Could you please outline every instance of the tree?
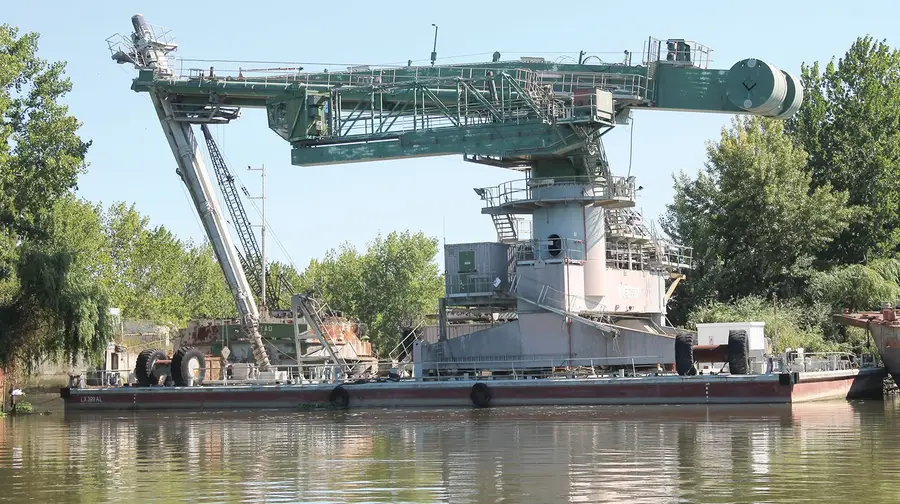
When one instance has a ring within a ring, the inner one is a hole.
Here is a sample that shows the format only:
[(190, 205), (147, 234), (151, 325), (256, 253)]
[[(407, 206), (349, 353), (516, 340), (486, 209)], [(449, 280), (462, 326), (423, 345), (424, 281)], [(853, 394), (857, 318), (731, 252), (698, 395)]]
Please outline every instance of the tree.
[(49, 63), (37, 57), (38, 35), (32, 32), (17, 38), (18, 30), (8, 25), (0, 25), (0, 139), (5, 148), (0, 148), (0, 213), (4, 229), (24, 235), (41, 232), (36, 226), (41, 218), (48, 217), (54, 201), (76, 187), (77, 176), (85, 170), (85, 156), (90, 144), (81, 140), (77, 133), (80, 124), (75, 117), (68, 114), (68, 108), (57, 101), (72, 89), (71, 81), (64, 76), (64, 62)]
[[(277, 261), (269, 262), (269, 279), (266, 281), (276, 282), (278, 295), (277, 306), (288, 310), (291, 306), (291, 297), (298, 292), (303, 283), (300, 275), (292, 265), (283, 263)], [(288, 285), (281, 285), (281, 279), (282, 275), (284, 276)], [(274, 306), (272, 302), (268, 301), (269, 306)]]
[(802, 68), (801, 78), (805, 91), (804, 103), (797, 115), (788, 122), (787, 129), (794, 138), (809, 154), (809, 166), (814, 188), (832, 186), (837, 190), (848, 192), (848, 203), (866, 209), (866, 214), (859, 214), (849, 227), (819, 255), (832, 264), (864, 263), (871, 258), (896, 255), (900, 250), (900, 148), (900, 64), (900, 51), (892, 49), (883, 41), (876, 41), (871, 37), (861, 37), (854, 42), (843, 58), (828, 63), (822, 73), (818, 62)]
[(191, 316), (185, 298), (186, 272), (183, 265), (190, 260), (185, 245), (167, 229), (161, 226), (150, 229), (148, 218), (139, 214), (133, 206), (127, 208), (124, 203), (117, 203), (111, 206), (105, 218), (108, 236), (114, 282), (112, 286), (112, 298), (127, 317), (170, 323), (182, 322)]
[(0, 294), (0, 366), (29, 368), (39, 360), (48, 357), (73, 361), (79, 357), (92, 357), (104, 347), (112, 332), (108, 317), (108, 298), (96, 271), (91, 270), (86, 252), (74, 246), (74, 228), (66, 229), (63, 223), (73, 224), (56, 205), (76, 187), (77, 176), (85, 170), (85, 156), (90, 144), (78, 137), (79, 122), (59, 100), (71, 89), (71, 82), (64, 76), (64, 62), (49, 63), (37, 57), (38, 34), (30, 33), (19, 37), (17, 28), (0, 24), (0, 184)]
[(365, 254), (360, 254), (347, 243), (336, 250), (330, 250), (322, 261), (313, 260), (303, 274), (298, 291), (311, 291), (325, 300), (331, 308), (368, 326), (368, 334), (380, 352), (387, 353), (399, 342), (399, 332), (402, 327), (413, 327), (422, 321), (426, 314), (434, 311), (443, 289), (443, 280), (434, 259), (438, 251), (438, 241), (421, 233), (393, 232), (386, 237), (378, 236), (369, 246)]
[(183, 276), (184, 280), (182, 296), (186, 304), (186, 312), (189, 317), (220, 318), (232, 318), (237, 316), (236, 305), (221, 268), (215, 258), (212, 248), (207, 242), (199, 246), (190, 246), (186, 252), (187, 259), (183, 264)]
[(775, 289), (782, 298), (792, 296), (798, 290), (815, 254), (828, 246), (848, 225), (855, 210), (846, 208), (847, 193), (834, 191), (825, 183), (811, 190), (811, 176), (806, 170), (807, 154), (786, 136), (781, 121), (752, 116), (735, 119), (730, 130), (723, 129), (719, 143), (707, 145), (708, 162), (695, 180), (682, 173), (675, 178), (675, 196), (662, 222), (664, 230), (674, 239), (693, 247), (698, 266), (680, 308), (683, 315), (690, 307), (707, 299), (727, 300), (754, 294), (766, 296)]

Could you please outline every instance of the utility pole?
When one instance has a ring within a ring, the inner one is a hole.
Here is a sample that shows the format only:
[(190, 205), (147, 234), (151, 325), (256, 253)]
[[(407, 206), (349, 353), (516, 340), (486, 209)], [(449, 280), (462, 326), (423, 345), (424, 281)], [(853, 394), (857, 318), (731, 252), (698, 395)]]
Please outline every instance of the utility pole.
[(434, 33), (434, 43), (433, 50), (431, 54), (431, 64), (432, 68), (435, 65), (437, 54), (436, 48), (438, 31), (438, 27), (435, 23), (430, 24), (435, 28)]
[(261, 199), (261, 215), (262, 221), (261, 226), (260, 276), (261, 274), (260, 285), (259, 308), (261, 312), (268, 313), (267, 307), (266, 290), (267, 265), (266, 252), (266, 220), (265, 203), (266, 195), (265, 168), (264, 164), (259, 168), (254, 168), (248, 165), (248, 171), (261, 171), (261, 197), (252, 199)]

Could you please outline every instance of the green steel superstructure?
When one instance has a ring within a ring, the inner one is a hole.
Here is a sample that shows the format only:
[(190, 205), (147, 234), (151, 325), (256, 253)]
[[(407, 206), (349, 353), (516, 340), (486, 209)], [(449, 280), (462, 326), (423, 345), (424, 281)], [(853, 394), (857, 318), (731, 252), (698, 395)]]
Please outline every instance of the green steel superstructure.
[[(691, 267), (689, 248), (666, 240), (644, 224), (634, 207), (635, 177), (614, 176), (607, 161), (601, 137), (614, 127), (628, 122), (631, 109), (760, 115), (784, 120), (794, 114), (802, 104), (803, 90), (797, 78), (758, 58), (743, 59), (727, 69), (708, 69), (709, 48), (685, 39), (646, 40), (640, 62), (632, 64), (632, 54), (619, 63), (559, 63), (537, 58), (505, 60), (496, 52), (491, 62), (425, 66), (352, 66), (318, 71), (198, 68), (186, 69), (171, 56), (176, 49), (165, 31), (149, 27), (140, 15), (134, 16), (134, 34), (109, 38), (113, 60), (138, 68), (131, 90), (149, 94), (161, 103), (160, 121), (167, 127), (188, 128), (197, 124), (225, 124), (238, 119), (242, 108), (266, 109), (268, 127), (292, 146), (290, 162), (297, 167), (459, 154), (467, 161), (522, 171), (525, 177), (496, 187), (475, 189), (497, 229), (497, 243), (447, 245), (447, 292), (440, 308), (518, 311), (518, 321), (448, 341), (443, 317), (440, 341), (419, 348), (418, 361), (468, 358), (504, 362), (595, 354), (615, 364), (647, 365), (673, 362), (672, 328), (665, 326), (665, 306), (672, 292), (664, 284), (684, 278), (681, 272)], [(248, 297), (250, 289), (227, 271), (241, 268), (236, 259), (216, 251), (234, 291)], [(531, 237), (524, 238), (519, 215), (531, 216)], [(172, 146), (177, 158), (184, 159), (184, 149)], [(295, 316), (307, 311), (295, 301)], [(221, 238), (215, 231), (209, 235), (214, 245)]]

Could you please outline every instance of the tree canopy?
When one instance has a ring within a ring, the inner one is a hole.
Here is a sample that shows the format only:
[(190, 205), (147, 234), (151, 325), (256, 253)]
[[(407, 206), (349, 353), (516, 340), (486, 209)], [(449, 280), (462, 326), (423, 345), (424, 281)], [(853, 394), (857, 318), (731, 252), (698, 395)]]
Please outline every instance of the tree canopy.
[(438, 250), (438, 241), (421, 233), (393, 232), (384, 237), (379, 235), (363, 254), (347, 244), (329, 251), (322, 261), (313, 260), (301, 277), (300, 290), (311, 291), (325, 300), (330, 307), (367, 325), (369, 335), (380, 353), (387, 353), (399, 342), (399, 330), (404, 327), (412, 328), (421, 323), (425, 315), (436, 310), (438, 298), (442, 295), (444, 284), (435, 260)]
[(716, 144), (709, 144), (706, 168), (693, 179), (681, 173), (675, 180), (675, 196), (664, 219), (664, 227), (671, 236), (694, 248), (698, 266), (674, 300), (670, 317), (679, 323), (716, 322), (731, 320), (765, 320), (785, 335), (780, 347), (798, 345), (818, 349), (858, 349), (864, 340), (858, 331), (836, 326), (830, 315), (842, 309), (869, 310), (878, 308), (880, 303), (900, 299), (900, 105), (900, 53), (881, 41), (862, 36), (853, 43), (844, 57), (821, 68), (819, 62), (803, 66), (804, 103), (798, 113), (785, 123), (756, 117), (737, 119)]
[(82, 141), (77, 132), (80, 124), (60, 100), (73, 86), (64, 73), (64, 62), (48, 63), (37, 56), (38, 34), (30, 33), (19, 36), (17, 28), (0, 24), (0, 177), (0, 319), (0, 365), (27, 367), (41, 357), (63, 357), (71, 360), (81, 355), (93, 355), (104, 346), (110, 334), (107, 294), (91, 270), (85, 267), (87, 261), (64, 235), (75, 235), (81, 230), (63, 229), (54, 216), (54, 206), (76, 187), (78, 175), (85, 170), (85, 157), (91, 142)]
[(861, 263), (879, 257), (891, 256), (900, 252), (900, 130), (900, 51), (868, 36), (857, 39), (843, 57), (826, 65), (823, 72), (818, 62), (802, 67), (801, 80), (805, 89), (804, 103), (797, 115), (788, 122), (788, 130), (794, 140), (809, 153), (809, 170), (812, 175), (813, 187), (831, 187), (848, 193), (848, 203), (863, 210), (821, 256), (832, 264)]
[(827, 184), (811, 189), (811, 176), (806, 169), (807, 154), (784, 134), (783, 122), (759, 117), (735, 118), (731, 129), (723, 129), (719, 143), (708, 143), (706, 167), (694, 179), (683, 173), (675, 178), (675, 195), (662, 222), (664, 230), (672, 237), (692, 246), (697, 264), (691, 293), (698, 298), (724, 301), (750, 295), (766, 296), (776, 290), (782, 297), (796, 294), (801, 279), (817, 254), (831, 243), (848, 225), (855, 211), (846, 207), (847, 193), (834, 191)]

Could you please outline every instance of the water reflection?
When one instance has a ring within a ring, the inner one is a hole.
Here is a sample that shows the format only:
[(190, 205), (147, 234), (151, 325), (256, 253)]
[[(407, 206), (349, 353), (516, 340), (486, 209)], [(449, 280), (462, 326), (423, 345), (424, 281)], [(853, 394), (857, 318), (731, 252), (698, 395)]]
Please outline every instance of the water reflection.
[(900, 453), (900, 401), (849, 403), (841, 401), (792, 406), (577, 408), (568, 409), (540, 408), (469, 410), (305, 412), (301, 413), (255, 413), (73, 414), (0, 420), (0, 500), (53, 502), (561, 502), (798, 502), (825, 498), (897, 503)]

